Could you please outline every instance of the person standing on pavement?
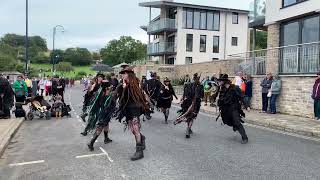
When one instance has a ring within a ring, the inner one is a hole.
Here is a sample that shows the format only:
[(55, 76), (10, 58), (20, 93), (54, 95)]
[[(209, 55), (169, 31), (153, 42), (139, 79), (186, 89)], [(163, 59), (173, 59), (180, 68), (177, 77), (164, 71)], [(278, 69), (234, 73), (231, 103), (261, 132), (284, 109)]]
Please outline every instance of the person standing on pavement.
[(24, 76), (26, 77), (24, 80), (24, 81), (26, 84), (28, 92), (27, 95), (29, 97), (31, 97), (32, 93), (32, 82), (29, 78), (28, 75)]
[(43, 95), (45, 87), (45, 83), (46, 79), (45, 78), (41, 78), (38, 84), (40, 92), (40, 95), (43, 96), (44, 94)]
[(172, 86), (169, 79), (166, 77), (164, 80), (163, 84), (160, 89), (160, 92), (157, 104), (158, 108), (160, 108), (162, 113), (164, 114), (165, 118), (165, 123), (168, 124), (168, 119), (171, 106), (173, 99), (174, 96), (177, 100), (178, 99), (175, 93), (175, 91)]
[(262, 96), (262, 113), (267, 113), (268, 105), (268, 94), (271, 87), (272, 81), (272, 74), (270, 73), (268, 73), (266, 77), (262, 80), (260, 85), (262, 89), (261, 88)]
[(45, 91), (46, 93), (45, 92), (46, 96), (53, 94), (52, 93), (52, 80), (48, 75), (45, 81)]
[(28, 91), (27, 86), (21, 75), (20, 75), (16, 78), (18, 79), (14, 82), (13, 87), (15, 95), (16, 102), (24, 103), (27, 95), (28, 95)]
[(281, 81), (278, 75), (275, 75), (272, 82), (270, 90), (271, 94), (270, 101), (270, 112), (268, 113), (272, 114), (276, 114), (276, 102), (281, 90)]
[(312, 98), (314, 101), (314, 112), (315, 118), (316, 120), (320, 120), (320, 72), (318, 72), (317, 75), (317, 77), (314, 84), (312, 94)]
[(191, 127), (192, 129), (193, 122), (196, 118), (200, 110), (201, 104), (201, 102), (204, 96), (204, 92), (203, 85), (201, 85), (200, 81), (200, 77), (196, 72), (193, 77), (193, 82), (189, 84), (186, 84), (184, 88), (184, 92), (181, 101), (181, 107), (182, 109), (178, 111), (182, 114), (175, 120), (174, 125), (179, 124), (177, 123), (185, 122), (187, 123), (187, 127), (185, 137), (190, 139), (190, 135), (193, 133)]
[(119, 110), (117, 113), (117, 118), (120, 122), (124, 117), (126, 118), (125, 123), (128, 126), (135, 138), (136, 144), (136, 151), (131, 158), (132, 162), (133, 161), (144, 158), (143, 149), (144, 151), (146, 147), (145, 142), (145, 136), (141, 134), (140, 116), (145, 113), (149, 111), (149, 107), (148, 103), (147, 98), (144, 92), (140, 87), (140, 82), (138, 78), (134, 74), (133, 68), (128, 66), (119, 72), (121, 73), (123, 78), (123, 83), (118, 86), (115, 92), (115, 98), (119, 100)]
[(243, 103), (243, 98), (244, 98), (243, 94), (241, 90), (237, 85), (231, 84), (231, 82), (228, 78), (228, 74), (222, 74), (218, 80), (221, 87), (220, 89), (219, 96), (218, 105), (220, 110), (221, 116), (223, 123), (229, 125), (227, 126), (232, 126), (234, 131), (238, 131), (242, 137), (242, 139), (241, 143), (244, 144), (248, 143), (248, 138), (245, 130), (242, 124), (243, 120), (242, 122), (241, 116), (245, 116), (241, 108), (241, 103)]
[(252, 90), (253, 86), (252, 77), (250, 75), (246, 75), (246, 86), (244, 96), (245, 94), (244, 99), (244, 107), (246, 110), (250, 110), (251, 106)]
[(14, 102), (14, 98), (13, 94), (14, 94), (9, 82), (2, 74), (0, 77), (0, 119), (9, 119), (10, 117), (10, 110), (12, 107)]
[(212, 85), (211, 80), (210, 82), (210, 78), (208, 75), (205, 80), (204, 80), (202, 84), (204, 88), (204, 98), (205, 104), (203, 105), (207, 106), (208, 101), (210, 102), (211, 91)]

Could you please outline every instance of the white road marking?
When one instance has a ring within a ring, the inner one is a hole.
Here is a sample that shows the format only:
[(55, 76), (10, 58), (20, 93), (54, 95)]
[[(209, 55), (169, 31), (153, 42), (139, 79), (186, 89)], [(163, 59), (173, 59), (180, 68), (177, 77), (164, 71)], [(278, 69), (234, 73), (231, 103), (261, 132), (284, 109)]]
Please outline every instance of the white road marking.
[[(78, 115), (75, 117), (79, 119), (81, 117)], [(75, 114), (76, 114), (76, 113), (75, 112)]]
[(113, 161), (109, 155), (106, 151), (107, 150), (104, 150), (101, 146), (100, 149), (103, 153), (105, 153), (108, 158), (110, 162), (114, 162)]
[(34, 164), (44, 163), (46, 161), (42, 160), (36, 160), (38, 161), (33, 161), (27, 162), (17, 163), (9, 164), (10, 167), (19, 166), (27, 165)]
[(121, 177), (126, 180), (129, 180), (128, 176), (127, 176), (123, 174), (121, 174)]
[(98, 153), (100, 154), (92, 154), (84, 155), (76, 156), (77, 159), (82, 158), (94, 157), (99, 156), (104, 156), (107, 154), (103, 153)]

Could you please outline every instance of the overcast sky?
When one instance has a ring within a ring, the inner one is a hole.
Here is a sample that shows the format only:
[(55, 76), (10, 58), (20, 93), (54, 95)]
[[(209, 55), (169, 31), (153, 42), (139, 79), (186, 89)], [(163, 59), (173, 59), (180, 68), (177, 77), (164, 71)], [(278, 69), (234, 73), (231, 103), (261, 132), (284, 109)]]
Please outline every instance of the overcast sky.
[[(29, 35), (39, 35), (46, 38), (49, 48), (52, 49), (52, 28), (59, 23), (65, 27), (65, 33), (58, 32), (56, 38), (56, 48), (60, 48), (64, 49), (70, 47), (86, 47), (93, 51), (98, 49), (104, 47), (109, 40), (125, 35), (129, 35), (144, 42), (147, 42), (147, 34), (138, 26), (147, 24), (149, 8), (139, 7), (137, 3), (148, 1), (146, 0), (29, 0)], [(0, 0), (0, 37), (7, 33), (25, 34), (25, 0)], [(250, 0), (175, 0), (176, 2), (191, 3), (212, 6), (234, 8), (248, 10)], [(153, 10), (153, 14), (156, 15), (157, 11)]]

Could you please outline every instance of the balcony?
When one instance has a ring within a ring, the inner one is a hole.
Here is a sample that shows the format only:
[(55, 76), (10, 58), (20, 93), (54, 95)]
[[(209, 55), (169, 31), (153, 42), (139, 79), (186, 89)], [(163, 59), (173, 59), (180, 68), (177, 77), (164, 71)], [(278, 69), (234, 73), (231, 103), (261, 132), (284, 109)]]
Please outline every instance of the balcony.
[(175, 43), (173, 42), (160, 42), (156, 43), (153, 43), (148, 45), (147, 48), (147, 55), (151, 56), (155, 56), (170, 55), (176, 54), (175, 49)]
[(165, 31), (173, 32), (177, 32), (176, 23), (175, 19), (164, 18), (159, 20), (151, 22), (150, 22), (148, 27), (147, 28), (147, 33), (150, 35), (156, 35), (161, 33)]

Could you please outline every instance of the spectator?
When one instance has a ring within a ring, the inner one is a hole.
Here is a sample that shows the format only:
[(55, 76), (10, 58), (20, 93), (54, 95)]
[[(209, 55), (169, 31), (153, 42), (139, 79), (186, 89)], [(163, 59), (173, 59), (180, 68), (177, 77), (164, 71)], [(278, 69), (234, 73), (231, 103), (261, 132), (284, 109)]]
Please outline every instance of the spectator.
[(37, 95), (38, 87), (38, 80), (37, 79), (33, 77), (32, 80), (32, 92), (31, 96), (36, 96)]
[(14, 94), (11, 87), (9, 82), (6, 78), (1, 75), (0, 78), (0, 118), (6, 119), (10, 118), (10, 109), (13, 105), (14, 100), (13, 95)]
[(38, 84), (38, 86), (40, 91), (40, 95), (43, 96), (43, 94), (45, 87), (46, 78), (41, 78)]
[(204, 89), (204, 94), (205, 106), (207, 106), (208, 99), (210, 101), (211, 92), (212, 84), (210, 80), (210, 78), (211, 77), (207, 76), (203, 83)]
[(239, 87), (240, 89), (241, 87), (242, 82), (243, 84), (242, 76), (243, 78), (243, 73), (242, 72), (238, 72), (234, 79), (233, 84)]
[(25, 101), (26, 96), (28, 95), (28, 91), (27, 86), (21, 75), (19, 75), (13, 85), (14, 92), (15, 94), (16, 102), (19, 102), (24, 103)]
[(320, 120), (320, 71), (318, 74), (317, 72), (317, 77), (314, 84), (313, 88), (312, 99), (314, 99), (314, 110), (315, 118), (316, 120)]
[(267, 112), (268, 104), (268, 93), (271, 87), (272, 81), (272, 74), (270, 73), (268, 73), (266, 77), (262, 80), (260, 85), (262, 88), (261, 93), (262, 91), (262, 113), (266, 113)]
[(246, 86), (244, 95), (244, 104), (245, 102), (244, 106), (246, 110), (250, 110), (251, 106), (252, 90), (253, 83), (252, 82), (252, 77), (250, 75), (246, 75), (246, 82), (245, 80)]
[(52, 79), (50, 79), (49, 75), (45, 81), (45, 86), (46, 96), (53, 94), (52, 93)]
[(271, 90), (270, 88), (271, 93), (270, 104), (270, 114), (276, 114), (276, 102), (281, 90), (281, 80), (280, 80), (278, 75), (275, 75), (271, 85)]
[(31, 97), (32, 93), (32, 82), (29, 78), (27, 74), (26, 77), (24, 81), (25, 81), (27, 87), (28, 93), (28, 95), (26, 96)]
[(66, 78), (65, 81), (65, 85), (67, 89), (69, 86), (69, 81), (70, 83), (69, 78)]

